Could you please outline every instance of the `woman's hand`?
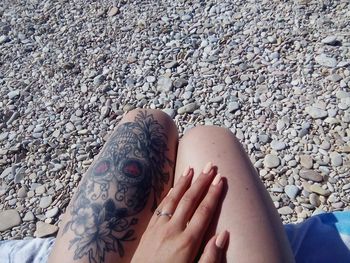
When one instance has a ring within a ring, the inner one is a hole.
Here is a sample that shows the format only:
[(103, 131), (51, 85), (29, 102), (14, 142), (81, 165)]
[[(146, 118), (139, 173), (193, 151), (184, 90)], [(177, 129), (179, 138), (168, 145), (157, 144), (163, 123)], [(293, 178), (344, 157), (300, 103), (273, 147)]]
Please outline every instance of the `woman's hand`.
[[(178, 263), (193, 262), (199, 251), (203, 238), (215, 212), (223, 187), (223, 183), (219, 174), (216, 175), (212, 164), (208, 163), (196, 181), (191, 185), (193, 174), (193, 169), (188, 169), (178, 181), (177, 183), (160, 204), (158, 209), (151, 219), (149, 224), (141, 239), (140, 243), (136, 251), (132, 260), (133, 263), (169, 263), (174, 262)], [(199, 262), (204, 263), (209, 263), (220, 262), (223, 251), (229, 234), (225, 230), (224, 232), (211, 238), (206, 245), (203, 253), (200, 258)]]

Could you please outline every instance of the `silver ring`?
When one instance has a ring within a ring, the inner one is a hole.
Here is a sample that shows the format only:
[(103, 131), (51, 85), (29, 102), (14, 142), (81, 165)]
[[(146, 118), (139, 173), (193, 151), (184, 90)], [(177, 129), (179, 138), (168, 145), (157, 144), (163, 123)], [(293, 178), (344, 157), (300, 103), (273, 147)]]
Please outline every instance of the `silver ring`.
[(161, 210), (157, 210), (156, 213), (156, 214), (158, 217), (162, 216), (166, 216), (170, 218), (172, 217), (172, 214), (167, 212), (162, 212)]

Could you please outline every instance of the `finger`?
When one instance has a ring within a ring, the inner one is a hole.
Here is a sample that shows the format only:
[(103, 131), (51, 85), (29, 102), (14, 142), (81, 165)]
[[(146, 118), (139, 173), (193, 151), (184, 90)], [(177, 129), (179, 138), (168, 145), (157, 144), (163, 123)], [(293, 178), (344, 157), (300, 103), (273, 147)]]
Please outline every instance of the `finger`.
[(194, 213), (192, 217), (188, 223), (187, 227), (185, 231), (191, 235), (201, 238), (208, 227), (212, 219), (217, 207), (218, 202), (219, 202), (223, 187), (223, 182), (220, 174), (217, 174), (212, 183), (206, 195)]
[(201, 257), (200, 258), (199, 263), (217, 263), (221, 262), (221, 259), (225, 249), (228, 238), (228, 233), (229, 232), (225, 231), (215, 236), (209, 240), (205, 248)]
[(200, 175), (197, 179), (190, 187), (183, 196), (179, 202), (172, 219), (173, 223), (178, 225), (185, 230), (187, 223), (190, 219), (197, 208), (199, 203), (202, 199), (204, 194), (208, 189), (208, 187), (212, 181), (214, 177), (215, 173), (213, 166), (210, 161), (205, 167)]
[(167, 195), (162, 201), (159, 206), (157, 210), (152, 217), (149, 224), (150, 226), (156, 223), (156, 221), (161, 220), (169, 220), (169, 217), (165, 216), (157, 216), (157, 211), (165, 212), (173, 214), (178, 203), (181, 198), (189, 187), (191, 183), (193, 176), (193, 169), (189, 167), (188, 167), (173, 188), (169, 191)]

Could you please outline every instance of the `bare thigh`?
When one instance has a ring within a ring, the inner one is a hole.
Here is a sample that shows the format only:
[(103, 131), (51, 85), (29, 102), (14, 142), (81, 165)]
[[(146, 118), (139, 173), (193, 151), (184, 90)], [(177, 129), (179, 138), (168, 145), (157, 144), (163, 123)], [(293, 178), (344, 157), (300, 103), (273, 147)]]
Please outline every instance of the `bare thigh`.
[(119, 124), (81, 181), (77, 190), (69, 205), (56, 240), (54, 248), (49, 259), (49, 263), (60, 262), (87, 262), (92, 263), (111, 262), (129, 262), (150, 219), (154, 210), (162, 198), (169, 190), (173, 183), (173, 178), (178, 137), (177, 129), (171, 118), (161, 111), (153, 110), (134, 110), (126, 115)]
[(217, 215), (217, 220), (212, 225), (207, 238), (214, 233), (229, 230), (230, 236), (226, 258), (227, 262), (267, 263), (280, 262), (294, 262), (288, 241), (285, 235), (281, 221), (265, 188), (258, 176), (247, 155), (241, 145), (232, 133), (227, 129), (211, 126), (195, 127), (187, 132), (180, 141), (178, 149), (176, 170), (175, 175), (175, 180), (179, 177), (184, 170), (189, 166), (193, 167), (195, 172), (195, 177), (199, 175), (202, 167), (209, 161), (216, 165), (220, 174), (225, 178), (227, 188), (223, 198), (222, 206), (218, 208)]

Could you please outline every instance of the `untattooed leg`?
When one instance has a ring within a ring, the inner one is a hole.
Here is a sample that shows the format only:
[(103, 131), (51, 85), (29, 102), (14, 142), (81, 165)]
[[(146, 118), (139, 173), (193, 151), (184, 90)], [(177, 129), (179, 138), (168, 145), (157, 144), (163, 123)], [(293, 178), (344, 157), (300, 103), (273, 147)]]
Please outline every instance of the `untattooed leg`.
[(171, 119), (161, 111), (151, 110), (135, 110), (126, 115), (117, 127), (104, 147), (83, 178), (74, 196), (69, 205), (49, 261), (50, 263), (61, 262), (86, 262), (91, 263), (114, 262), (129, 262), (154, 210), (162, 198), (169, 190), (173, 182), (173, 177), (178, 136), (176, 127)]
[(227, 129), (211, 126), (195, 127), (187, 132), (181, 140), (178, 149), (175, 180), (179, 178), (183, 170), (189, 166), (193, 167), (195, 172), (195, 177), (197, 177), (206, 162), (211, 161), (218, 167), (218, 171), (225, 180), (227, 188), (222, 205), (218, 207), (217, 216), (217, 221), (213, 224), (210, 232), (208, 238), (216, 232), (221, 232), (224, 230), (228, 230), (230, 234), (227, 253), (225, 262), (254, 263), (287, 263), (294, 262), (290, 247), (283, 229), (281, 221), (275, 208), (267, 192), (243, 148), (233, 134)]

